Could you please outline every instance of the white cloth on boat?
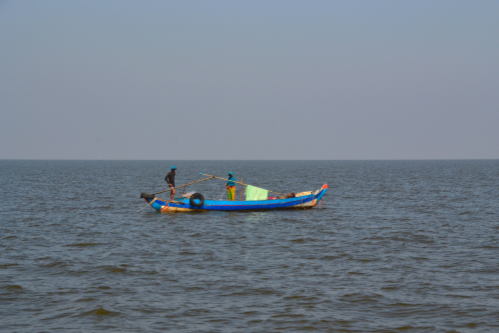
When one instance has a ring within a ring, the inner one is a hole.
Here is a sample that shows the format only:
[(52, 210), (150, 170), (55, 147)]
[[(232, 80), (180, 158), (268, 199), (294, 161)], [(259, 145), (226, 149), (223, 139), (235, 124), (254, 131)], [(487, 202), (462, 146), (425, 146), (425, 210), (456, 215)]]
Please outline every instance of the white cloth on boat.
[(248, 201), (263, 200), (267, 200), (268, 196), (268, 190), (267, 190), (249, 185), (247, 185), (245, 193), (246, 195), (246, 200)]

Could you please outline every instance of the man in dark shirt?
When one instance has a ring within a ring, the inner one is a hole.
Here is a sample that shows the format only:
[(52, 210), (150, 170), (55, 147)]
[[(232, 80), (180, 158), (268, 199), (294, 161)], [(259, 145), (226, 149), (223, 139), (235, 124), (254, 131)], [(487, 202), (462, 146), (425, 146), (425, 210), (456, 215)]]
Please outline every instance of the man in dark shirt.
[(174, 198), (175, 192), (175, 171), (177, 170), (175, 166), (172, 166), (171, 168), (171, 172), (170, 172), (166, 175), (165, 180), (167, 182), (171, 189), (171, 196), (170, 200), (172, 203)]

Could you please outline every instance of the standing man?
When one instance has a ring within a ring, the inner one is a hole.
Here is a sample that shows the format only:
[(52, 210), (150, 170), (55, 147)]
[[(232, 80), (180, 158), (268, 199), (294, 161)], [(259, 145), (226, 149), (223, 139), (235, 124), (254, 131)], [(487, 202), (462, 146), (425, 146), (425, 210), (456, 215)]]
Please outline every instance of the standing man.
[(175, 171), (177, 170), (175, 166), (171, 166), (171, 171), (166, 175), (165, 180), (168, 184), (171, 189), (171, 195), (170, 202), (173, 202), (174, 197), (175, 193)]
[(226, 184), (226, 187), (228, 191), (228, 197), (230, 201), (234, 201), (235, 195), (235, 184), (233, 174), (233, 172), (229, 172), (229, 176), (228, 180)]

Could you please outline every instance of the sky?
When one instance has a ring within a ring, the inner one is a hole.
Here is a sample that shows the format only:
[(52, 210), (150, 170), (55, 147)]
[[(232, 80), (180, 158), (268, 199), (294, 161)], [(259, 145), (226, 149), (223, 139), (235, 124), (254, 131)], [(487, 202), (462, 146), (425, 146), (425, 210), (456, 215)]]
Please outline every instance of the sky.
[(384, 0), (328, 1), (257, 1), (126, 1), (50, 1), (0, 0), (0, 159), (67, 159), (238, 160), (499, 159), (499, 1)]

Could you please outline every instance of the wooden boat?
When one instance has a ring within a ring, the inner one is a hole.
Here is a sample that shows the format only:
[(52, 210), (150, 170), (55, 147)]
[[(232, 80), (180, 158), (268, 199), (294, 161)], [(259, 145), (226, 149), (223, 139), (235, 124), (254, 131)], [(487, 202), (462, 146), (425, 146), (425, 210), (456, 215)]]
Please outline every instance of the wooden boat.
[(307, 209), (316, 207), (320, 202), (327, 191), (328, 185), (324, 184), (321, 188), (314, 192), (305, 192), (299, 193), (294, 197), (279, 199), (274, 199), (251, 201), (204, 200), (203, 196), (197, 193), (188, 198), (183, 197), (170, 202), (145, 193), (141, 193), (141, 198), (143, 198), (155, 209), (162, 212), (183, 212), (206, 211), (241, 211), (264, 210), (289, 209)]

